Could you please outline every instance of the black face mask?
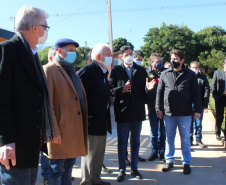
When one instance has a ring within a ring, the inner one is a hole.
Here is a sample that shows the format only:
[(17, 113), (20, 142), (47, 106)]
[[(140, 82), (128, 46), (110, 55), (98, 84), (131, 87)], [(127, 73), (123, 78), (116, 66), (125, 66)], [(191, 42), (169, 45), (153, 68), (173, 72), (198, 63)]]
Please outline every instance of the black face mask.
[(172, 68), (176, 68), (175, 69), (179, 67), (180, 65), (180, 63), (178, 62), (172, 61), (170, 62), (172, 66)]

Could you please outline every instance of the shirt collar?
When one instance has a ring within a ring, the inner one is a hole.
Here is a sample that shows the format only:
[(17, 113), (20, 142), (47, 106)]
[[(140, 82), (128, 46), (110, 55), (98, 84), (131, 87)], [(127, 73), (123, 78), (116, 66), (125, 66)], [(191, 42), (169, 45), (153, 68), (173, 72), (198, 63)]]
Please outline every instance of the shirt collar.
[(105, 73), (107, 72), (107, 68), (104, 69), (97, 63), (102, 70), (104, 74)]
[(38, 47), (36, 47), (33, 49), (31, 48), (33, 55), (35, 55), (37, 53), (38, 49)]
[(126, 68), (130, 67), (131, 69), (133, 66), (133, 62), (130, 66), (124, 63), (123, 63)]

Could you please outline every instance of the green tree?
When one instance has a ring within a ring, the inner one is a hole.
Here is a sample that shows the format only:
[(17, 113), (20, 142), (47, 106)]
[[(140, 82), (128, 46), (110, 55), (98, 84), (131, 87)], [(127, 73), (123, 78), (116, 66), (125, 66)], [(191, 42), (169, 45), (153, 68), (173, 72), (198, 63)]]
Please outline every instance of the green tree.
[(46, 65), (44, 64), (48, 63), (48, 54), (49, 48), (53, 47), (51, 46), (47, 47), (46, 47), (42, 49), (39, 49), (38, 52), (39, 57), (42, 64), (42, 65)]
[(218, 69), (222, 68), (222, 60), (226, 55), (226, 34), (225, 30), (218, 26), (214, 26), (212, 27), (208, 27), (203, 29), (198, 32), (197, 31), (197, 36), (198, 40), (197, 49), (200, 54), (199, 55), (199, 59), (202, 66), (208, 67), (214, 69)]
[[(85, 47), (84, 47), (80, 46), (82, 47), (77, 48), (76, 53), (76, 59), (74, 65), (74, 66), (79, 67), (83, 66), (85, 63), (84, 61), (86, 60), (86, 54), (85, 49), (86, 51)], [(88, 47), (87, 47), (87, 53), (92, 49)]]
[(152, 53), (158, 53), (161, 55), (164, 62), (169, 61), (169, 54), (171, 50), (175, 49), (179, 49), (185, 52), (186, 57), (185, 58), (185, 63), (189, 63), (193, 60), (197, 59), (198, 55), (198, 53), (196, 50), (197, 39), (195, 34), (191, 29), (184, 25), (178, 26), (179, 25), (174, 25), (170, 24), (168, 27), (165, 23), (163, 23), (160, 28), (155, 27), (150, 29), (144, 38), (144, 45), (141, 49), (145, 56), (145, 61), (149, 58)]
[(210, 51), (201, 52), (199, 58), (198, 56), (201, 65), (207, 67), (214, 69), (220, 69), (224, 66), (222, 64), (222, 60), (226, 55), (226, 53), (220, 50), (213, 49), (209, 52)]
[(114, 40), (113, 41), (113, 52), (119, 51), (122, 46), (127, 45), (131, 46), (132, 48), (133, 50), (134, 48), (133, 44), (131, 44), (131, 43), (126, 40), (128, 39), (123, 38), (119, 38)]

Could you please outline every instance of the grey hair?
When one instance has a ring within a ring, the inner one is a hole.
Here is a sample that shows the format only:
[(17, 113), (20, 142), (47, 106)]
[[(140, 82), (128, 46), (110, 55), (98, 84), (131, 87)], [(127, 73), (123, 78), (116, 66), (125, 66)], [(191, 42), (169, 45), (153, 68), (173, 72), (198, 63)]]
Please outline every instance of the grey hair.
[(56, 52), (54, 47), (51, 47), (48, 52), (48, 59), (51, 57), (55, 57)]
[(29, 30), (31, 26), (36, 24), (41, 23), (47, 18), (48, 18), (48, 13), (41, 9), (35, 7), (29, 6), (25, 6), (21, 8), (20, 8), (17, 13), (15, 20), (15, 28), (17, 32), (22, 32), (26, 30)]
[(110, 49), (110, 48), (109, 44), (101, 43), (99, 43), (95, 45), (92, 50), (91, 56), (92, 60), (95, 60), (96, 59), (96, 55), (99, 53), (100, 54), (102, 54), (103, 48), (106, 47)]

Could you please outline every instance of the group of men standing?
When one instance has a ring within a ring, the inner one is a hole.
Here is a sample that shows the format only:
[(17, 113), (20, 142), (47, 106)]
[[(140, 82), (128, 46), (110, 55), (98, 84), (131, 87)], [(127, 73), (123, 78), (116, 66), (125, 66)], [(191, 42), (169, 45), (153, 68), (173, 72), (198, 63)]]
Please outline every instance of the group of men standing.
[[(131, 143), (131, 174), (134, 178), (143, 179), (138, 169), (138, 163), (142, 123), (145, 119), (145, 103), (148, 107), (151, 133), (151, 146), (152, 152), (148, 160), (153, 161), (159, 156), (161, 160), (166, 162), (162, 170), (164, 172), (168, 171), (173, 167), (175, 147), (174, 143), (177, 126), (180, 133), (182, 154), (183, 174), (191, 174), (191, 146), (193, 142), (193, 131), (195, 127), (197, 144), (201, 147), (206, 147), (202, 142), (202, 123), (203, 110), (207, 109), (209, 97), (209, 87), (207, 78), (201, 74), (199, 62), (192, 62), (189, 70), (184, 64), (185, 55), (182, 51), (175, 49), (170, 52), (171, 60), (169, 69), (164, 68), (160, 55), (156, 53), (152, 54), (149, 61), (152, 69), (148, 72), (140, 65), (144, 56), (141, 51), (133, 51), (130, 46), (121, 46), (119, 58), (124, 62), (112, 70), (110, 76), (107, 68), (112, 64), (112, 53), (109, 45), (100, 43), (94, 46), (91, 54), (92, 62), (80, 69), (76, 74), (73, 64), (76, 58), (76, 50), (79, 44), (73, 40), (66, 38), (57, 40), (54, 49), (54, 58), (48, 58), (50, 62), (42, 67), (38, 57), (36, 45), (44, 43), (48, 36), (49, 27), (46, 20), (48, 14), (41, 9), (29, 6), (24, 6), (18, 12), (15, 20), (16, 34), (10, 41), (2, 42), (0, 46), (0, 144), (1, 180), (4, 185), (19, 184), (34, 185), (37, 177), (37, 170), (40, 150), (44, 151), (43, 158), (47, 155), (48, 180), (45, 184), (56, 185), (70, 185), (72, 180), (71, 175), (76, 157), (82, 156), (81, 167), (81, 185), (110, 185), (110, 183), (102, 181), (100, 177), (104, 158), (107, 132), (111, 133), (110, 105), (111, 106), (110, 96), (114, 96), (114, 111), (117, 124), (119, 174), (116, 181), (121, 182), (125, 180), (126, 172), (127, 148), (129, 134)], [(225, 70), (215, 72), (213, 80), (213, 95), (216, 101), (217, 119), (216, 130), (218, 140), (220, 136), (220, 128), (222, 121), (222, 111), (225, 105)]]

